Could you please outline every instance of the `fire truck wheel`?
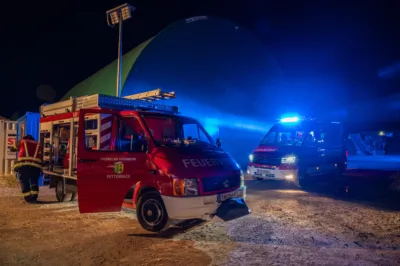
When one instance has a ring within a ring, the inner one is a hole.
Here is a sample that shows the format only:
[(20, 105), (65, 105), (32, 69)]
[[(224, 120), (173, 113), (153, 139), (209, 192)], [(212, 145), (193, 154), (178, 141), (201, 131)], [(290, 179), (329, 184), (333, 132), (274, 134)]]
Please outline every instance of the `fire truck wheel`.
[(77, 194), (76, 193), (72, 193), (71, 197), (71, 201), (73, 201), (77, 200)]
[(305, 169), (299, 169), (298, 173), (298, 177), (296, 181), (297, 181), (296, 184), (298, 187), (303, 188), (308, 187), (310, 183), (308, 176), (306, 173)]
[(158, 192), (151, 191), (145, 193), (141, 195), (137, 203), (137, 210), (136, 212), (138, 220), (141, 226), (145, 229), (152, 232), (158, 232), (163, 230), (167, 226), (169, 218), (164, 204)]
[(64, 194), (64, 192), (63, 185), (64, 187), (63, 180), (61, 179), (59, 179), (56, 186), (56, 197), (59, 202), (61, 202), (72, 201), (75, 193), (70, 193)]

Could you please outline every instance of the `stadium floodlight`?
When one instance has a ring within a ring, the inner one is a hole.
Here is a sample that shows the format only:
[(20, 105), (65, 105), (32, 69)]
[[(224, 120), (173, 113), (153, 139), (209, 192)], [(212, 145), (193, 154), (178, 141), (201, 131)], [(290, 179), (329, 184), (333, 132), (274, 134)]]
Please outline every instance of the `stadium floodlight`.
[(106, 10), (107, 18), (107, 22), (109, 26), (113, 27), (117, 24), (119, 25), (119, 29), (118, 50), (118, 58), (117, 71), (116, 92), (116, 96), (119, 97), (121, 92), (122, 80), (122, 25), (124, 21), (129, 19), (132, 17), (132, 13), (135, 9), (136, 8), (126, 3), (124, 4), (114, 8), (107, 11)]

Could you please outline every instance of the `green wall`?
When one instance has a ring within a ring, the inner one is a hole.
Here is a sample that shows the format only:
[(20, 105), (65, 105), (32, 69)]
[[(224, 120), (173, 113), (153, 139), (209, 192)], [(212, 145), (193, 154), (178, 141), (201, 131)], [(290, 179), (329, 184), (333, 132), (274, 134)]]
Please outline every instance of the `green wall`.
[[(62, 98), (62, 100), (65, 100), (72, 96), (76, 97), (79, 96), (95, 94), (99, 93), (109, 95), (115, 95), (116, 87), (117, 61), (117, 59), (94, 74), (85, 80), (79, 83), (75, 86), (66, 94)], [(123, 55), (122, 78), (122, 88), (130, 71), (135, 62), (141, 53), (148, 44), (152, 41), (154, 37), (153, 37), (142, 43), (132, 50), (127, 53)]]

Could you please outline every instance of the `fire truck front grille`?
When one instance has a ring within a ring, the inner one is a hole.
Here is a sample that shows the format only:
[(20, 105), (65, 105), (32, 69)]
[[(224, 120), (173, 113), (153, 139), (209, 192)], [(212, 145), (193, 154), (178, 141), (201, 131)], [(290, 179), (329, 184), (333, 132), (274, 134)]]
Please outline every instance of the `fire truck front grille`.
[(275, 166), (279, 166), (281, 162), (281, 158), (271, 158), (267, 157), (255, 156), (253, 160), (254, 165), (255, 164), (259, 164)]
[(218, 177), (210, 177), (202, 179), (202, 183), (203, 189), (204, 192), (208, 192), (222, 190), (236, 187), (240, 186), (240, 174), (236, 175)]

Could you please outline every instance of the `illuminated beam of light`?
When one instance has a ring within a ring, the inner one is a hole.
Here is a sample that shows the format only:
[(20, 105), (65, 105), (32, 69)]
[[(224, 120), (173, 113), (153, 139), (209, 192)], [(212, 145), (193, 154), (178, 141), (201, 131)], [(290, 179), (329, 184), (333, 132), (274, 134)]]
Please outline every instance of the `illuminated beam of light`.
[(209, 106), (181, 98), (181, 101), (179, 101), (179, 107), (181, 112), (186, 116), (192, 117), (197, 119), (203, 125), (210, 135), (214, 136), (218, 135), (219, 128), (233, 128), (259, 132), (264, 133), (268, 131), (272, 124), (259, 121), (243, 116), (234, 115), (227, 112), (220, 111), (216, 108), (209, 107)]

